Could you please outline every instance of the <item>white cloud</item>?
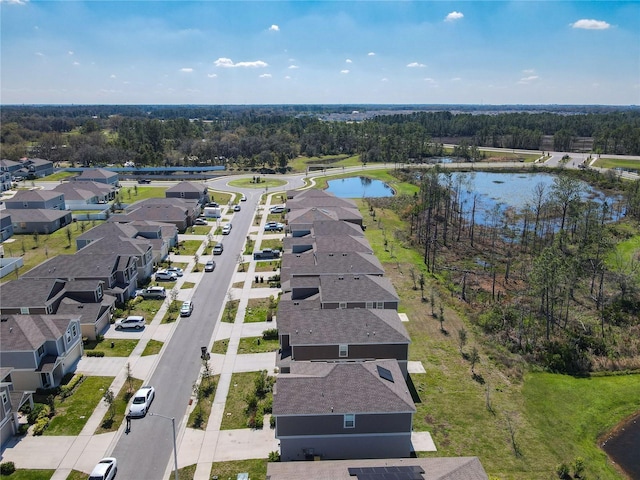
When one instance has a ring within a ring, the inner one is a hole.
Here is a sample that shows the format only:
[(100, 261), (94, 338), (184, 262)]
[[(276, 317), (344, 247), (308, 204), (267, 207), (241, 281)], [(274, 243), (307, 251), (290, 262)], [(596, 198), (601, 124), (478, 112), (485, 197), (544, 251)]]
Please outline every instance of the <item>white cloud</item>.
[(0, 0), (0, 3), (4, 3), (16, 5), (24, 5), (28, 3), (28, 0)]
[(46, 56), (41, 52), (36, 52), (35, 55), (42, 57)]
[(343, 74), (347, 74), (351, 72), (347, 69), (343, 69), (345, 70), (341, 70), (340, 73)]
[(351, 59), (348, 58), (344, 61), (349, 64), (353, 63)]
[(276, 31), (276, 32), (280, 30), (278, 25), (277, 25), (274, 24), (270, 26), (269, 31)]
[(406, 65), (409, 68), (422, 68), (426, 67), (426, 65), (418, 62), (412, 62)]
[(68, 51), (68, 55), (72, 56), (73, 54), (74, 56), (74, 52), (72, 51)]
[(532, 75), (536, 72), (535, 71), (534, 69), (526, 69), (522, 71), (523, 74), (528, 75)]
[(593, 19), (581, 19), (570, 25), (574, 28), (593, 30), (602, 30), (610, 28), (611, 25), (607, 22)]
[(382, 78), (381, 81), (382, 82), (387, 82), (389, 81), (388, 78), (384, 77), (386, 78)]
[(267, 73), (263, 74), (262, 74), (258, 77), (261, 78), (271, 78), (272, 76), (271, 74)]
[(287, 80), (290, 80), (291, 78), (291, 77), (287, 75), (288, 76), (283, 77)]
[(287, 68), (290, 69), (297, 69), (300, 67), (296, 65), (291, 65)]
[(186, 67), (182, 68), (178, 71), (185, 73), (191, 73), (195, 70), (194, 69), (189, 67)]
[(539, 76), (535, 75), (531, 75), (531, 76), (524, 77), (520, 79), (517, 83), (520, 84), (529, 84), (539, 79)]
[(366, 55), (370, 56), (374, 56), (376, 55), (375, 52), (370, 52)]
[(432, 78), (428, 77), (423, 80), (428, 84), (432, 86), (437, 86), (437, 82)]
[(461, 77), (455, 77), (451, 79), (452, 82), (456, 82), (461, 81)]
[(113, 79), (117, 78), (115, 74), (111, 74), (109, 78)]
[(207, 74), (207, 77), (210, 78), (216, 78), (217, 76), (217, 74), (213, 73), (211, 74)]
[(458, 20), (464, 17), (463, 13), (455, 11), (451, 11), (445, 18), (445, 22), (446, 21), (450, 22)]
[(269, 65), (265, 62), (260, 60), (256, 61), (244, 62), (240, 62), (234, 63), (230, 58), (219, 57), (214, 63), (216, 67), (233, 68), (241, 67), (248, 68), (263, 68)]
[(74, 61), (73, 64), (75, 66), (79, 66), (80, 64), (80, 62), (76, 61)]

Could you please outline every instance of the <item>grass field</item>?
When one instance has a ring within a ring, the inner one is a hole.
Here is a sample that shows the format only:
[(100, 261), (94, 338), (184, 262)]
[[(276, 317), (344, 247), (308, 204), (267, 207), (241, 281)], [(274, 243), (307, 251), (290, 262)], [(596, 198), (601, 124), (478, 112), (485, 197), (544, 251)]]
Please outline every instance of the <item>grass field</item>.
[(119, 392), (113, 392), (115, 395), (114, 401), (112, 405), (113, 411), (113, 418), (108, 411), (98, 427), (94, 433), (96, 434), (104, 433), (118, 430), (125, 417), (129, 401), (131, 397), (143, 384), (143, 380), (132, 378), (130, 386), (126, 381)]
[(617, 159), (609, 158), (601, 158), (595, 161), (594, 166), (602, 168), (619, 168), (636, 171), (640, 171), (640, 161), (636, 160)]
[(87, 377), (74, 391), (70, 396), (62, 400), (58, 396), (55, 400), (56, 404), (56, 414), (51, 421), (48, 427), (44, 432), (45, 436), (74, 435), (78, 435), (102, 398), (105, 392), (113, 381), (113, 377)]
[(261, 176), (261, 181), (258, 183), (254, 183), (251, 178), (241, 178), (232, 180), (227, 183), (230, 185), (236, 187), (243, 188), (264, 189), (275, 188), (280, 187), (286, 184), (287, 182), (283, 180), (275, 178)]
[(164, 344), (164, 342), (159, 341), (152, 339), (150, 339), (145, 347), (145, 348), (142, 353), (141, 356), (146, 356), (158, 354)]
[(277, 351), (279, 347), (279, 340), (265, 340), (261, 337), (244, 337), (240, 339), (237, 353), (240, 354), (263, 353)]
[(105, 357), (128, 357), (138, 343), (140, 339), (104, 339), (100, 342), (90, 341), (85, 344), (85, 352), (103, 352)]
[(210, 477), (208, 478), (219, 478), (220, 480), (237, 478), (237, 474), (247, 472), (250, 479), (265, 479), (267, 471), (267, 459), (254, 459), (252, 460), (247, 460), (213, 463), (211, 468)]
[[(260, 372), (248, 372), (244, 373), (234, 373), (232, 376), (230, 389), (228, 394), (221, 426), (220, 430), (240, 429), (247, 428), (247, 423), (249, 418), (245, 411), (248, 404), (246, 400), (255, 390), (255, 381), (260, 376)], [(273, 394), (269, 393), (266, 399), (260, 401), (260, 405), (266, 400), (270, 400)], [(266, 424), (263, 428), (270, 428)]]
[(269, 298), (251, 298), (248, 303), (244, 319), (244, 323), (265, 322), (269, 308), (269, 307), (272, 302)]
[[(9, 476), (0, 476), (0, 478), (5, 478), (11, 480), (50, 480), (56, 470), (47, 470), (25, 469), (17, 469), (14, 473)], [(68, 477), (68, 479), (75, 480), (78, 478), (86, 478), (86, 473), (83, 477)], [(266, 462), (265, 464), (265, 476), (266, 474)]]

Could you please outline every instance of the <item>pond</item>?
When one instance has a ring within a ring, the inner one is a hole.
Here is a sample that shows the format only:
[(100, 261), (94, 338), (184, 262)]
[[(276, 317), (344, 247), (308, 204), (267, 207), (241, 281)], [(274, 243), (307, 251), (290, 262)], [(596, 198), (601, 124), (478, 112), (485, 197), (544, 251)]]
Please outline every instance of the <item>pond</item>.
[(640, 449), (640, 412), (632, 418), (614, 431), (611, 437), (604, 441), (601, 447), (609, 456), (612, 460), (616, 463), (632, 478), (640, 478), (640, 456), (637, 454)]
[(341, 198), (360, 198), (367, 197), (371, 198), (390, 197), (396, 194), (389, 185), (379, 180), (372, 179), (367, 177), (360, 176), (358, 177), (352, 177), (333, 180), (328, 181), (328, 187), (327, 191)]

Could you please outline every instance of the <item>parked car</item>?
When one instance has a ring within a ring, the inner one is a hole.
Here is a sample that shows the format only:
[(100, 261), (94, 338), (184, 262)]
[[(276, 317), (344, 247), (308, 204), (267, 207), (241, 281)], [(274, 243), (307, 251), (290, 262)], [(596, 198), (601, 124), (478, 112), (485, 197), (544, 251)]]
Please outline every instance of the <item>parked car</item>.
[(158, 281), (173, 281), (177, 280), (177, 274), (173, 272), (170, 272), (166, 270), (158, 270), (155, 274), (155, 280)]
[(132, 403), (129, 409), (129, 415), (133, 417), (144, 417), (147, 413), (152, 402), (153, 402), (155, 395), (155, 391), (154, 387), (150, 386), (144, 386), (138, 390), (134, 396)]
[(237, 205), (234, 205), (233, 210), (235, 212), (241, 211), (241, 206), (239, 204), (235, 204)]
[(110, 480), (114, 479), (117, 471), (117, 462), (116, 458), (112, 457), (107, 457), (100, 460), (92, 470), (88, 480)]
[(270, 213), (274, 214), (279, 213), (283, 213), (285, 212), (285, 208), (282, 206), (274, 206), (270, 208)]
[(181, 307), (180, 311), (180, 315), (181, 317), (190, 316), (193, 310), (194, 305), (192, 301), (184, 301)]
[(171, 266), (173, 267), (169, 267), (166, 269), (169, 273), (170, 272), (174, 273), (179, 277), (183, 276), (183, 269), (177, 267)]
[(242, 193), (240, 200), (240, 201), (244, 201), (243, 202), (247, 200), (246, 196), (243, 194)]
[(231, 231), (232, 227), (232, 224), (230, 223), (226, 224), (222, 227), (222, 235), (229, 235)]
[(269, 222), (265, 225), (264, 230), (266, 232), (272, 231), (276, 231), (280, 232), (284, 230), (284, 224), (277, 222)]
[(151, 180), (149, 179), (138, 179), (138, 184), (150, 184), (151, 182)]
[(143, 316), (133, 315), (127, 317), (116, 320), (115, 325), (115, 330), (128, 329), (132, 328), (138, 330), (139, 330), (145, 327), (145, 320)]
[(213, 255), (221, 255), (223, 252), (223, 245), (222, 243), (218, 243), (214, 246), (213, 251)]
[(207, 204), (207, 207), (212, 207), (216, 208), (220, 206), (219, 205), (217, 202), (211, 202)]
[(166, 288), (159, 286), (154, 286), (139, 290), (138, 295), (145, 299), (153, 299), (166, 298)]
[(210, 260), (206, 262), (204, 270), (206, 271), (204, 272), (212, 272), (214, 271), (216, 266), (216, 262), (212, 260)]
[(267, 248), (268, 249), (258, 250), (253, 252), (253, 256), (254, 260), (269, 259), (279, 258), (281, 253), (280, 250)]
[(204, 225), (204, 226), (208, 225), (208, 222), (203, 218), (197, 218), (194, 222), (195, 225)]

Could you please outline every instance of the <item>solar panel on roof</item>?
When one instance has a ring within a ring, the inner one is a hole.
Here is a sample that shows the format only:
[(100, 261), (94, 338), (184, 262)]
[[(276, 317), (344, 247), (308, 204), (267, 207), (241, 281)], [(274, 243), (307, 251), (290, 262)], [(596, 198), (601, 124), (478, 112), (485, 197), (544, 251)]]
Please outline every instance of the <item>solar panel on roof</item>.
[(380, 366), (376, 366), (380, 377), (391, 382), (394, 382), (393, 376), (390, 370)]

